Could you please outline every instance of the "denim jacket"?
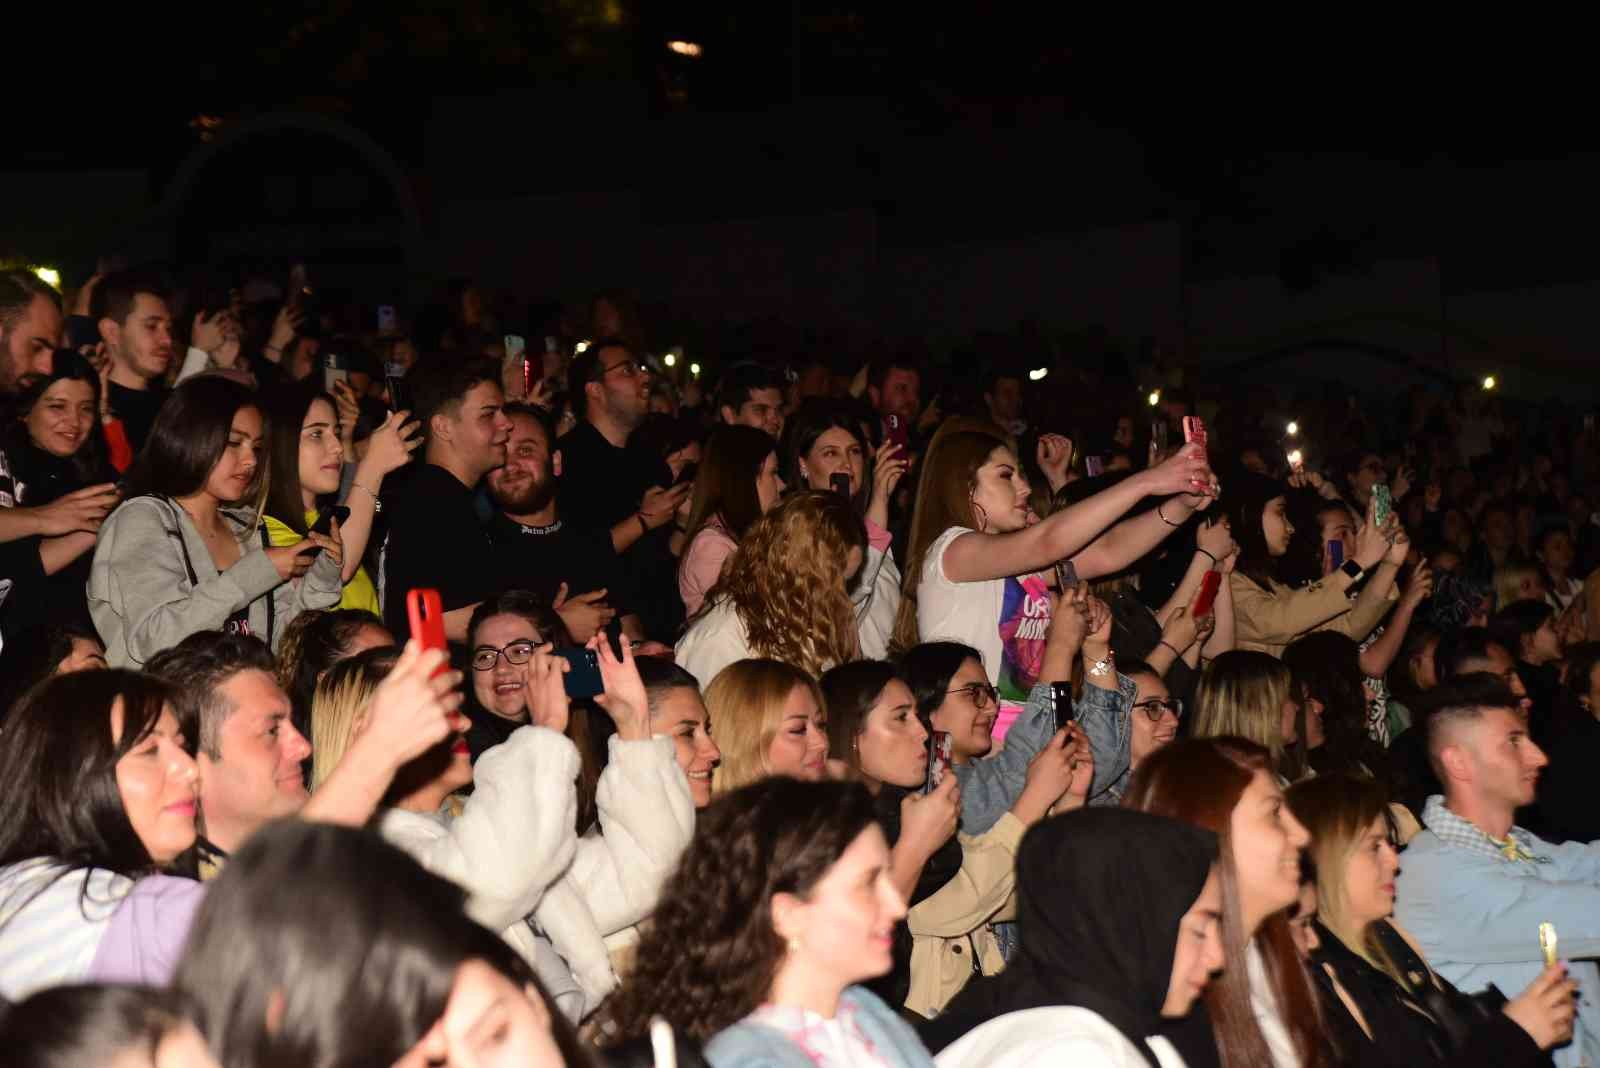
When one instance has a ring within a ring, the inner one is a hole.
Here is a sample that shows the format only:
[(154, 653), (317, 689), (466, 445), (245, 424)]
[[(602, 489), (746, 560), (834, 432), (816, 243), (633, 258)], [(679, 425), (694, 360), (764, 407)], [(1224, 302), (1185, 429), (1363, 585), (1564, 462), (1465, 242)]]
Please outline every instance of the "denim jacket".
[(1544, 968), (1538, 933), (1541, 922), (1552, 922), (1558, 934), (1560, 958), (1571, 962), (1568, 975), (1580, 985), (1573, 1043), (1554, 1051), (1555, 1064), (1562, 1068), (1600, 1061), (1600, 972), (1591, 958), (1600, 957), (1600, 844), (1548, 844), (1518, 827), (1512, 831), (1516, 856), (1508, 858), (1488, 836), (1447, 809), (1439, 795), (1429, 797), (1422, 818), (1428, 828), (1415, 836), (1406, 849), (1397, 883), (1396, 917), (1418, 942), (1432, 967), (1463, 992), (1476, 993), (1493, 983), (1508, 997), (1515, 998)]
[[(712, 1068), (817, 1068), (811, 1058), (778, 1030), (755, 1022), (741, 1021), (716, 1034), (705, 1047), (704, 1056)], [(898, 1013), (873, 994), (859, 986), (844, 990), (840, 1003), (855, 1008), (861, 1031), (890, 1068), (933, 1068), (934, 1062), (913, 1030)]]

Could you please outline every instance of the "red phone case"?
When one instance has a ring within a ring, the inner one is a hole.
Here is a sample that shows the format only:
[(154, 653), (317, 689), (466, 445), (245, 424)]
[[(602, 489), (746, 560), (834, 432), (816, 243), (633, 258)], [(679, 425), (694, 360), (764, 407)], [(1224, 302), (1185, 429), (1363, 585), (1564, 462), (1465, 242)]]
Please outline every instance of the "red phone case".
[(1202, 580), (1202, 585), (1195, 602), (1194, 615), (1197, 618), (1211, 614), (1216, 596), (1220, 588), (1222, 574), (1214, 570), (1208, 570)]
[(1196, 416), (1184, 416), (1183, 421), (1183, 430), (1186, 443), (1198, 442), (1204, 447), (1207, 441), (1207, 434), (1203, 420)]
[[(445, 633), (442, 605), (438, 591), (430, 588), (416, 588), (407, 593), (407, 607), (411, 634), (420, 641), (425, 649), (439, 649), (448, 651), (448, 644)], [(436, 675), (449, 669), (449, 665), (446, 659), (432, 674)]]
[(909, 447), (909, 432), (902, 417), (897, 414), (890, 414), (884, 418), (884, 435), (887, 442), (897, 445), (904, 451)]

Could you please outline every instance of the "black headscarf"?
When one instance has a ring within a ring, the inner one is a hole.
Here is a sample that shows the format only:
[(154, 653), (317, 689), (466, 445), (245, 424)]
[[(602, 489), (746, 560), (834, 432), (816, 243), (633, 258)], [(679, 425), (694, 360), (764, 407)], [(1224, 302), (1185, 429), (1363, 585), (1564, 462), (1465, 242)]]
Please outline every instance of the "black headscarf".
[[(903, 1005), (909, 992), (912, 939), (907, 921), (903, 918), (896, 926), (893, 938), (893, 964), (890, 972), (867, 983), (867, 987), (891, 1005)], [(952, 835), (929, 859), (923, 867), (907, 905), (909, 910), (941, 889), (959, 872), (963, 859), (963, 852), (958, 838)], [(875, 800), (875, 807), (887, 841), (891, 847), (897, 842), (901, 829), (901, 802), (913, 791), (885, 784)]]
[(1037, 824), (1023, 839), (1016, 863), (1020, 951), (1002, 974), (973, 981), (923, 1034), (935, 1052), (980, 1023), (1007, 1013), (1043, 1006), (1076, 1006), (1090, 1009), (1119, 1030), (1153, 1065), (1157, 1063), (1144, 1038), (1163, 1030), (1161, 1012), (1170, 984), (1179, 921), (1197, 900), (1219, 852), (1215, 833), (1160, 816), (1119, 808), (1084, 808)]

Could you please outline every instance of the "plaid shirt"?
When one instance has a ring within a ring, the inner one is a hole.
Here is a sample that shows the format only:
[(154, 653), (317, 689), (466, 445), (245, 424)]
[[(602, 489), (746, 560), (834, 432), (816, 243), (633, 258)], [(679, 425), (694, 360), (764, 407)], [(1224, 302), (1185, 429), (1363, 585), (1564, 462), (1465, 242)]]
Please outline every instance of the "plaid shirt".
[(1521, 828), (1513, 827), (1503, 841), (1496, 841), (1475, 825), (1451, 812), (1446, 806), (1442, 795), (1432, 795), (1426, 800), (1422, 821), (1441, 841), (1450, 846), (1499, 860), (1522, 864), (1548, 864), (1552, 860), (1548, 857), (1540, 855), (1539, 848), (1543, 843)]

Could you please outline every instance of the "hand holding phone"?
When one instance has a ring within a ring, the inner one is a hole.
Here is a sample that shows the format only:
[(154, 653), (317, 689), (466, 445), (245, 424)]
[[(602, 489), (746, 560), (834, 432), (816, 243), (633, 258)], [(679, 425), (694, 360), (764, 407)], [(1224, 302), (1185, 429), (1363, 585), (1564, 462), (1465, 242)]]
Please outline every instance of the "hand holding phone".
[(1539, 925), (1538, 931), (1540, 944), (1546, 967), (1554, 966), (1558, 959), (1558, 939), (1555, 927), (1550, 922), (1544, 922)]
[(835, 472), (829, 479), (832, 490), (846, 500), (850, 499), (850, 477), (848, 473), (842, 472)]
[(909, 430), (903, 418), (898, 414), (891, 414), (885, 416), (883, 423), (884, 439), (886, 443), (899, 446), (902, 451), (909, 451)]
[(1073, 703), (1072, 687), (1070, 682), (1053, 682), (1051, 686), (1051, 697), (1056, 729), (1058, 732), (1077, 719)]
[[(439, 649), (448, 653), (448, 642), (445, 634), (444, 613), (440, 596), (437, 590), (426, 588), (408, 590), (407, 599), (408, 620), (412, 636), (421, 642), (423, 649)], [(438, 675), (448, 669), (448, 656), (431, 674)]]
[[(309, 529), (309, 533), (327, 536), (332, 532), (332, 525), (335, 521), (342, 527), (350, 514), (350, 508), (340, 505), (336, 505), (323, 510), (318, 519)], [(301, 555), (310, 558), (320, 555), (323, 551), (321, 545), (305, 550)]]
[(1220, 589), (1222, 575), (1219, 571), (1212, 569), (1205, 572), (1200, 589), (1194, 602), (1193, 614), (1196, 619), (1210, 615), (1213, 611), (1215, 599)]
[[(594, 650), (579, 646), (556, 648), (552, 654), (566, 660), (570, 666), (564, 678), (567, 696), (572, 699), (592, 698), (604, 692), (604, 683), (600, 671), (598, 655)], [(602, 632), (601, 640), (609, 640)]]
[(1372, 495), (1374, 506), (1374, 522), (1381, 529), (1387, 524), (1392, 512), (1392, 497), (1389, 485), (1385, 483), (1375, 483), (1372, 488)]
[(951, 733), (947, 731), (935, 729), (931, 731), (929, 745), (927, 770), (923, 793), (930, 793), (937, 788), (951, 770), (953, 759), (953, 746)]

